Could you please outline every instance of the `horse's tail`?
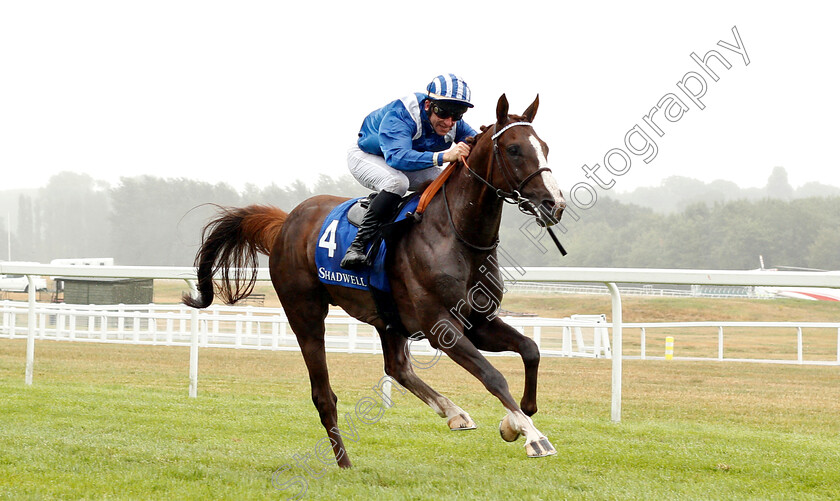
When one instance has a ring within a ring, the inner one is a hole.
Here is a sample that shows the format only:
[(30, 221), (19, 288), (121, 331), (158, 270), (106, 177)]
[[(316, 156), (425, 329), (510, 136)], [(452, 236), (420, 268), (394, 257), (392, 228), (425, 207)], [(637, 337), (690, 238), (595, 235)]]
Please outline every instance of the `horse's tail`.
[(184, 304), (197, 308), (205, 308), (212, 304), (214, 296), (214, 287), (213, 276), (219, 274), (221, 279), (217, 287), (219, 294), (227, 304), (233, 304), (250, 294), (253, 290), (257, 277), (258, 253), (270, 254), (273, 245), (287, 217), (287, 213), (275, 207), (259, 205), (252, 205), (242, 208), (221, 208), (220, 214), (206, 225), (202, 232), (202, 243), (195, 260), (197, 271), (199, 296), (195, 298), (184, 293), (182, 300)]

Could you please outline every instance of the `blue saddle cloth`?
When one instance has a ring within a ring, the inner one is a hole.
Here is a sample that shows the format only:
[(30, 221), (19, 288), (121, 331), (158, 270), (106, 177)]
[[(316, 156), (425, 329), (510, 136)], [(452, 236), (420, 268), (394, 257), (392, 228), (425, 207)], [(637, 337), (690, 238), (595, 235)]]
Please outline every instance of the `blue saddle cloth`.
[[(391, 292), (391, 287), (385, 272), (385, 259), (387, 250), (385, 242), (381, 241), (378, 253), (372, 265), (353, 270), (346, 270), (340, 267), (340, 262), (358, 232), (358, 228), (348, 222), (347, 215), (349, 209), (361, 198), (357, 198), (346, 201), (334, 208), (325, 219), (318, 236), (318, 243), (315, 254), (315, 261), (320, 281), (326, 284), (336, 285), (358, 289), (367, 290), (371, 287), (387, 292)], [(420, 198), (419, 194), (415, 194), (400, 210), (399, 214), (395, 221), (405, 220), (407, 213), (415, 210)]]

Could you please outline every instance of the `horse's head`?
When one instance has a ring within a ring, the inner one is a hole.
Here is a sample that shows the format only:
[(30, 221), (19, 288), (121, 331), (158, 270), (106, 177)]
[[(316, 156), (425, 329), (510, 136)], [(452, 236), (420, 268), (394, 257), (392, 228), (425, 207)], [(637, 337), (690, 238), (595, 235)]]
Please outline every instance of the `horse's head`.
[(497, 120), (492, 130), (487, 128), (486, 134), (491, 132), (493, 167), (495, 171), (491, 173), (494, 185), (502, 191), (507, 191), (507, 197), (518, 201), (520, 209), (533, 213), (541, 225), (550, 226), (558, 222), (566, 205), (558, 184), (552, 175), (547, 162), (548, 146), (537, 135), (531, 124), (536, 114), (539, 103), (539, 95), (521, 116), (508, 114), (509, 106), (506, 96), (502, 94), (497, 103), (496, 116)]

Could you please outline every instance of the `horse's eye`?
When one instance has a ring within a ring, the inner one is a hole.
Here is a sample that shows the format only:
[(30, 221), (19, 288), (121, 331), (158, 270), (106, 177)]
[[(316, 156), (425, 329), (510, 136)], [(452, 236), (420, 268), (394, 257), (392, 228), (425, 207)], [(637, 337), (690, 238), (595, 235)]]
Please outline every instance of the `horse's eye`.
[(520, 156), (521, 154), (521, 150), (519, 146), (520, 145), (513, 144), (515, 145), (511, 145), (506, 148), (507, 153), (512, 156)]

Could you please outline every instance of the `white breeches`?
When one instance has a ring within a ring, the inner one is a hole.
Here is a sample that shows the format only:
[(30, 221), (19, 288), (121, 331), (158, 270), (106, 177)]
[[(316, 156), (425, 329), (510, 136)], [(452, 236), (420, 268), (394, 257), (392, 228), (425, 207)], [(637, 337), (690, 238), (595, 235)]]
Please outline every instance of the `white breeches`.
[(378, 192), (384, 190), (404, 197), (408, 190), (414, 191), (424, 183), (437, 177), (444, 169), (437, 167), (431, 167), (416, 171), (401, 171), (388, 166), (384, 158), (380, 156), (367, 153), (354, 144), (348, 151), (347, 158), (350, 172), (361, 184), (370, 189)]

